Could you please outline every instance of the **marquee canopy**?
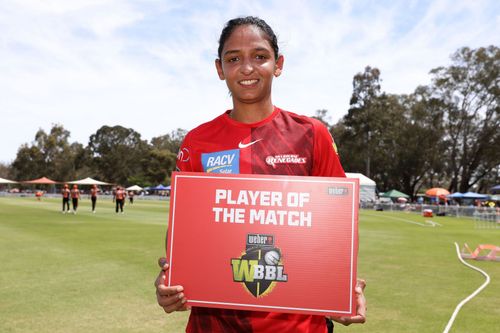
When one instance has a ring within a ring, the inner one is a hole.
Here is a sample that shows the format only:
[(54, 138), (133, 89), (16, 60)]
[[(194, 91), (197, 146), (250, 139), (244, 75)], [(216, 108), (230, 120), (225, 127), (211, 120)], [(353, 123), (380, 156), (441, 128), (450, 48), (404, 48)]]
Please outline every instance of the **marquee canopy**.
[(380, 195), (381, 197), (398, 198), (410, 198), (410, 196), (406, 194), (401, 192), (394, 189), (393, 190), (387, 191)]
[(2, 178), (0, 178), (0, 184), (12, 184), (17, 183), (17, 182), (10, 180)]
[(493, 186), (490, 190), (492, 194), (496, 194), (500, 193), (500, 184), (498, 185)]
[(154, 187), (150, 187), (149, 190), (157, 191), (168, 190), (170, 189), (170, 186), (165, 186), (162, 184), (160, 184)]
[(137, 185), (132, 185), (134, 186), (131, 186), (125, 189), (128, 191), (139, 191), (143, 190), (143, 188)]
[(85, 185), (112, 185), (112, 184), (104, 182), (87, 177), (87, 178), (82, 179), (68, 182), (68, 184)]
[(474, 192), (467, 192), (463, 194), (463, 198), (470, 199), (484, 199), (488, 198), (488, 195), (481, 194)]
[(46, 177), (40, 177), (42, 178), (34, 179), (35, 180), (22, 181), (22, 183), (31, 184), (55, 184), (59, 183)]
[(360, 173), (350, 173), (346, 172), (346, 176), (349, 178), (355, 178), (359, 179), (360, 194), (359, 194), (361, 203), (362, 202), (374, 202), (376, 198), (376, 182), (371, 179)]

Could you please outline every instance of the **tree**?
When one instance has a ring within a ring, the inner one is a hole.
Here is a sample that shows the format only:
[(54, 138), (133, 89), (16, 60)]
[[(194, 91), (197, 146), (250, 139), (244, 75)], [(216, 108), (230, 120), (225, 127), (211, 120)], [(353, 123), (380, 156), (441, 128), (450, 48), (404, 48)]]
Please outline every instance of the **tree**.
[[(396, 188), (414, 197), (421, 187), (433, 180), (435, 174), (442, 175), (444, 162), (442, 158), (446, 145), (442, 139), (444, 135), (444, 129), (442, 124), (443, 114), (441, 102), (431, 97), (428, 87), (418, 87), (413, 94), (396, 96), (402, 113), (399, 121), (388, 124), (388, 128), (392, 129), (390, 134), (394, 139), (391, 145), (385, 148), (393, 152), (388, 161), (384, 167), (387, 171), (387, 185), (384, 189)], [(438, 187), (444, 184), (437, 184)]]
[(358, 139), (358, 143), (363, 142), (361, 152), (366, 164), (365, 175), (371, 177), (371, 165), (372, 161), (374, 144), (373, 135), (377, 135), (376, 121), (379, 115), (375, 114), (381, 109), (377, 107), (377, 99), (381, 96), (380, 73), (380, 69), (367, 66), (364, 71), (356, 74), (353, 79), (353, 91), (350, 102), (350, 107), (347, 116), (345, 117), (346, 125), (351, 127), (353, 133)]
[(153, 184), (164, 183), (169, 183), (171, 172), (175, 169), (176, 161), (176, 156), (187, 132), (188, 131), (178, 128), (177, 130), (165, 135), (153, 138), (151, 141), (151, 148), (149, 155), (148, 163), (145, 163), (143, 167), (148, 180), (150, 180)]
[(448, 161), (447, 170), (451, 178), (449, 190), (465, 192), (500, 167), (500, 130), (500, 89), (499, 85), (500, 69), (500, 49), (494, 45), (474, 50), (466, 47), (459, 49), (452, 57), (453, 64), (448, 67), (439, 67), (432, 70), (433, 80), (432, 86), (434, 95), (442, 100), (445, 105), (445, 123), (447, 134), (448, 149), (446, 157)]
[(7, 163), (0, 162), (0, 177), (3, 178), (7, 178), (11, 177), (11, 175), (12, 169), (10, 164), (5, 164)]
[(161, 150), (167, 150), (173, 153), (177, 154), (187, 132), (186, 130), (178, 128), (177, 130), (173, 131), (169, 134), (163, 135), (164, 136), (155, 137), (151, 140), (151, 144), (153, 148)]
[(18, 151), (17, 156), (12, 165), (14, 172), (19, 179), (24, 179), (37, 178), (43, 176), (59, 180), (72, 178), (75, 174), (74, 157), (69, 140), (70, 132), (64, 129), (63, 125), (54, 124), (48, 134), (43, 129), (39, 129), (35, 135), (35, 139), (30, 145), (26, 144), (22, 145)]
[(337, 141), (342, 162), (346, 170), (353, 172), (363, 172), (377, 182), (378, 188), (385, 190), (395, 188), (414, 196), (419, 188), (429, 180), (428, 175), (440, 171), (443, 132), (442, 119), (442, 106), (440, 102), (431, 96), (428, 88), (420, 87), (411, 95), (400, 95), (388, 94), (381, 91), (380, 81), (380, 72), (377, 68), (366, 67), (364, 73), (358, 73), (353, 80), (353, 95), (348, 113), (342, 120), (333, 127), (332, 132)]
[(177, 155), (169, 150), (163, 150), (152, 148), (149, 152), (149, 158), (143, 161), (143, 168), (147, 179), (151, 185), (164, 184), (169, 183), (170, 179), (170, 176), (176, 165), (176, 159)]
[(75, 160), (76, 149), (82, 145), (77, 143), (71, 144), (69, 142), (70, 132), (65, 129), (62, 125), (54, 124), (48, 134), (41, 129), (35, 134), (35, 144), (40, 150), (44, 158), (45, 170), (45, 175), (58, 180), (67, 179), (74, 179), (76, 171)]
[(27, 144), (23, 144), (18, 150), (16, 158), (12, 164), (13, 174), (16, 179), (23, 180), (28, 180), (40, 177), (45, 174), (45, 164), (43, 155), (39, 148), (35, 146), (30, 146)]
[(95, 133), (90, 136), (88, 148), (93, 161), (96, 172), (95, 176), (110, 182), (118, 184), (128, 185), (128, 178), (132, 176), (138, 176), (142, 174), (142, 161), (147, 156), (148, 148), (147, 143), (141, 139), (141, 135), (132, 129), (119, 126), (110, 127), (108, 126), (103, 126)]
[(331, 117), (328, 114), (328, 110), (324, 109), (318, 109), (320, 110), (316, 110), (315, 115), (311, 117), (314, 118), (320, 121), (328, 128), (330, 127), (330, 121)]

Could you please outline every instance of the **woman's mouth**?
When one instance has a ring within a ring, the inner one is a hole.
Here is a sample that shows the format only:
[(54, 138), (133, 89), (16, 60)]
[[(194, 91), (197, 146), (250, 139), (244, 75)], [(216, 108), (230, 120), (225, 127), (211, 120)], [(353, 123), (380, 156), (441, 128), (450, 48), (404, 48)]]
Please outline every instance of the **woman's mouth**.
[(238, 83), (244, 86), (248, 86), (256, 84), (259, 81), (256, 79), (249, 79), (247, 80), (238, 81), (240, 82)]

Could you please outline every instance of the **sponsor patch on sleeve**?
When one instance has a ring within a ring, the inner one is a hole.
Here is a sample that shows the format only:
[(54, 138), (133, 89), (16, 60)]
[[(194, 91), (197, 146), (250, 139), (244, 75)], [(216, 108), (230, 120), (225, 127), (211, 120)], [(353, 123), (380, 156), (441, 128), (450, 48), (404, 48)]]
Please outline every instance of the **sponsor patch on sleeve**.
[(337, 146), (334, 140), (333, 142), (333, 148), (336, 154), (338, 155), (338, 151)]
[(211, 173), (222, 173), (239, 174), (239, 149), (235, 149), (233, 150), (229, 150), (210, 153), (204, 153), (201, 155), (202, 159), (202, 164), (204, 172)]

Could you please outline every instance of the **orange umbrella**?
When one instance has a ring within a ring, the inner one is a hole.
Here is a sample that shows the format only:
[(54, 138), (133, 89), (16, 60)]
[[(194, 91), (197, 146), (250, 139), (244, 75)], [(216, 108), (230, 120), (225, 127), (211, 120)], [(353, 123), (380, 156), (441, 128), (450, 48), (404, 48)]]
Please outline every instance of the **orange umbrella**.
[(432, 189), (428, 189), (425, 193), (426, 196), (431, 197), (445, 197), (450, 194), (449, 191), (443, 188), (430, 188)]

